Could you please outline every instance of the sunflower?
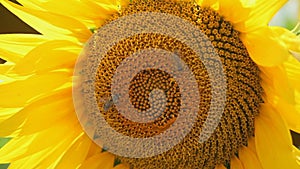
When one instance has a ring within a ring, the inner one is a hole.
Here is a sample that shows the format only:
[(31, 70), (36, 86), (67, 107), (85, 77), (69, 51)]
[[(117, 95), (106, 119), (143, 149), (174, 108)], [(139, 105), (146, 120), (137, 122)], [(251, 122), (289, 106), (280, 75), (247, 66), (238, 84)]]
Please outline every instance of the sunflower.
[[(1, 93), (0, 110), (0, 137), (11, 140), (0, 149), (0, 163), (10, 163), (9, 168), (114, 168), (118, 169), (133, 168), (233, 168), (295, 169), (300, 168), (300, 152), (292, 143), (290, 130), (300, 133), (300, 87), (299, 83), (300, 75), (299, 51), (300, 41), (297, 30), (290, 31), (280, 27), (272, 27), (267, 25), (274, 14), (285, 4), (286, 0), (259, 0), (255, 1), (223, 0), (178, 1), (174, 0), (141, 0), (125, 1), (95, 0), (70, 0), (60, 1), (18, 0), (21, 6), (6, 0), (0, 0), (1, 4), (41, 34), (0, 34), (0, 57), (7, 62), (0, 65), (1, 78), (0, 89)], [(91, 132), (84, 120), (99, 119), (98, 114), (117, 132), (132, 138), (143, 139), (158, 136), (174, 126), (181, 117), (179, 112), (186, 103), (187, 109), (194, 103), (199, 109), (195, 115), (195, 122), (184, 120), (179, 125), (184, 128), (189, 123), (191, 127), (182, 138), (180, 132), (185, 129), (176, 128), (171, 130), (176, 137), (159, 140), (154, 146), (166, 145), (170, 139), (179, 140), (165, 151), (139, 158), (125, 155), (130, 152), (143, 154), (149, 150), (127, 146), (131, 143), (123, 141), (118, 137), (108, 139), (100, 137), (108, 134), (105, 126), (97, 124)], [(218, 73), (217, 80), (224, 74), (226, 87), (219, 91), (225, 93), (224, 107), (217, 105), (216, 110), (222, 110), (222, 115), (210, 136), (202, 142), (198, 141), (209, 117), (216, 87), (209, 77), (217, 74), (210, 74), (209, 66), (219, 66), (223, 71)], [(117, 89), (127, 92), (131, 105), (141, 113), (146, 112), (145, 118), (158, 117), (149, 122), (141, 123), (128, 119), (118, 111), (118, 104), (113, 94), (115, 85)], [(100, 39), (106, 36), (108, 40), (113, 40), (118, 36), (125, 35), (128, 29), (118, 29), (130, 25), (135, 27), (147, 22), (164, 30), (176, 30), (173, 37), (171, 33), (164, 34), (146, 31), (121, 38), (105, 52), (99, 61), (99, 48), (106, 45)], [(154, 66), (137, 72), (130, 78), (124, 74), (126, 67), (133, 68), (147, 62), (156, 65), (167, 62), (167, 67), (178, 64), (176, 68), (191, 71), (195, 81), (177, 77), (173, 74)], [(143, 61), (135, 61), (131, 56), (148, 49), (157, 49), (149, 52), (162, 56), (155, 59), (140, 56)], [(84, 109), (89, 110), (90, 100), (96, 100), (96, 104), (101, 113), (95, 114), (82, 114)], [(203, 33), (198, 39), (205, 43), (190, 43), (185, 39), (192, 34), (190, 40), (197, 36), (194, 28)], [(173, 63), (163, 56), (174, 52), (178, 56)], [(197, 49), (201, 49), (204, 59), (210, 59), (207, 63), (197, 57)], [(196, 84), (197, 89), (181, 88), (184, 83)], [(127, 90), (117, 77), (130, 80)], [(99, 143), (99, 136), (102, 142), (117, 142), (112, 148)], [(122, 153), (111, 153), (115, 146), (116, 151), (122, 149)], [(155, 19), (152, 14), (165, 14)], [(168, 21), (180, 21), (167, 26)], [(163, 107), (162, 113), (158, 115), (154, 114)], [(125, 19), (131, 16), (140, 16), (129, 20)], [(215, 54), (219, 56), (217, 61), (212, 58)], [(82, 94), (80, 98), (75, 96), (78, 91)], [(161, 97), (168, 101), (161, 103)], [(84, 75), (77, 78), (83, 70)], [(91, 77), (95, 81), (86, 81)], [(138, 15), (145, 12), (149, 15)], [(124, 70), (118, 71), (123, 66)]]

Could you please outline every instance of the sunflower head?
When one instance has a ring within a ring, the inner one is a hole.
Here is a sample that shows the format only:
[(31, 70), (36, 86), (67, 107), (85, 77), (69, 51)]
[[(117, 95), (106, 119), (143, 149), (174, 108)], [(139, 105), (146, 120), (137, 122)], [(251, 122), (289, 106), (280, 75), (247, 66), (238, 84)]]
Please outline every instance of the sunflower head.
[[(288, 166), (293, 169), (299, 168), (299, 151), (292, 146), (289, 130), (300, 132), (298, 123), (294, 121), (300, 117), (298, 109), (299, 85), (299, 63), (291, 54), (297, 56), (300, 44), (299, 37), (294, 33), (281, 28), (266, 26), (270, 18), (285, 2), (280, 0), (260, 0), (256, 2), (235, 0), (205, 0), (201, 1), (153, 0), (116, 1), (90, 0), (46, 1), (20, 1), (21, 6), (2, 0), (2, 4), (42, 34), (40, 35), (10, 35), (0, 36), (0, 44), (6, 47), (0, 53), (8, 62), (0, 67), (5, 83), (0, 83), (0, 93), (14, 100), (0, 100), (0, 136), (13, 138), (0, 151), (0, 163), (11, 163), (11, 167), (36, 168), (145, 168), (149, 169), (204, 168), (218, 169), (231, 168), (284, 168)], [(22, 47), (15, 51), (15, 41), (22, 41)], [(272, 143), (265, 138), (273, 138)]]
[[(258, 114), (262, 98), (263, 90), (260, 84), (259, 68), (251, 59), (246, 48), (239, 37), (240, 33), (234, 29), (233, 25), (222, 16), (211, 8), (205, 7), (189, 2), (159, 1), (134, 1), (124, 8), (95, 33), (85, 50), (81, 65), (77, 71), (85, 75), (79, 84), (83, 84), (82, 91), (88, 91), (94, 87), (94, 93), (84, 94), (78, 93), (80, 100), (82, 96), (91, 107), (97, 105), (97, 109), (90, 109), (89, 115), (91, 119), (83, 124), (91, 123), (98, 127), (88, 133), (104, 148), (116, 154), (121, 161), (129, 164), (135, 168), (155, 168), (159, 166), (166, 168), (172, 168), (188, 166), (192, 168), (200, 165), (206, 168), (211, 168), (221, 164), (228, 165), (233, 154), (238, 154), (240, 147), (247, 146), (249, 138), (254, 137), (254, 119)], [(175, 145), (168, 140), (178, 140)], [(109, 131), (107, 124), (112, 128), (114, 132)], [(104, 44), (109, 44), (107, 48)], [(116, 140), (111, 143), (111, 139)]]

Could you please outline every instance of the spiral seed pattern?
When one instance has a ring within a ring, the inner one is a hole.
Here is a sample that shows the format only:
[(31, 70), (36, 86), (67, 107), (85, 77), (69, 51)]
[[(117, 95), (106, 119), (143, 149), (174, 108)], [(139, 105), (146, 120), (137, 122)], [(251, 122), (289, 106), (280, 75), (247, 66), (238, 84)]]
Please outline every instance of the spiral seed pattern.
[[(227, 79), (226, 106), (221, 121), (212, 136), (205, 143), (199, 143), (198, 139), (209, 109), (212, 95), (209, 77), (205, 67), (194, 51), (182, 42), (174, 38), (156, 33), (141, 33), (122, 40), (107, 52), (106, 56), (102, 59), (97, 71), (95, 87), (95, 95), (98, 101), (107, 97), (107, 102), (98, 102), (98, 106), (101, 112), (104, 116), (108, 124), (118, 132), (131, 137), (140, 138), (145, 138), (154, 136), (163, 132), (171, 126), (178, 116), (181, 103), (181, 94), (177, 83), (171, 75), (159, 69), (147, 69), (140, 72), (131, 80), (129, 91), (130, 103), (140, 112), (151, 109), (149, 116), (157, 115), (156, 120), (146, 123), (141, 123), (130, 121), (120, 114), (113, 103), (113, 98), (118, 96), (111, 96), (111, 85), (114, 74), (117, 68), (125, 58), (140, 50), (151, 48), (163, 49), (177, 54), (187, 64), (194, 74), (195, 78), (197, 82), (200, 95), (200, 104), (197, 119), (192, 129), (186, 137), (177, 145), (170, 150), (162, 154), (147, 158), (139, 158), (117, 157), (123, 162), (129, 163), (132, 168), (144, 168), (151, 169), (164, 168), (168, 169), (183, 168), (213, 168), (218, 164), (228, 164), (232, 156), (238, 153), (239, 148), (243, 145), (247, 145), (248, 139), (254, 135), (254, 118), (259, 112), (259, 105), (263, 102), (262, 97), (263, 91), (260, 84), (259, 71), (258, 67), (251, 59), (245, 47), (239, 37), (239, 33), (234, 29), (232, 25), (216, 12), (209, 8), (203, 8), (190, 2), (176, 2), (164, 0), (139, 0), (131, 3), (118, 14), (114, 15), (108, 23), (123, 16), (141, 12), (155, 12), (166, 13), (178, 16), (190, 22), (196, 26), (210, 39), (211, 43), (221, 58)], [(164, 107), (160, 98), (155, 98), (151, 101), (151, 92), (157, 92), (156, 88), (164, 92), (167, 102), (161, 115), (154, 114)], [(212, 48), (202, 48), (205, 57), (209, 57), (212, 52)], [(173, 132), (180, 132), (180, 129)]]

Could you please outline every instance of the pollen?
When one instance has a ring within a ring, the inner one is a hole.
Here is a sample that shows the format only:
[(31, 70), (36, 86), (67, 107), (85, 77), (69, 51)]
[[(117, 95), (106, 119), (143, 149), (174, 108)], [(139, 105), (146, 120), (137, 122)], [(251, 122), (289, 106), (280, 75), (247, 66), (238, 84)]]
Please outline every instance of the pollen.
[[(245, 47), (239, 37), (239, 32), (234, 29), (231, 23), (227, 21), (213, 9), (205, 8), (190, 2), (176, 2), (165, 0), (140, 0), (131, 3), (106, 22), (110, 22), (123, 16), (142, 12), (154, 12), (165, 13), (180, 17), (192, 23), (208, 37), (216, 52), (220, 56), (226, 76), (227, 89), (226, 98), (226, 105), (219, 124), (210, 138), (203, 143), (199, 143), (198, 139), (207, 116), (212, 96), (212, 88), (207, 70), (195, 52), (184, 43), (172, 37), (156, 33), (141, 33), (121, 40), (108, 51), (99, 64), (96, 75), (95, 92), (96, 99), (109, 98), (107, 103), (98, 102), (98, 107), (109, 125), (118, 132), (130, 137), (139, 138), (149, 138), (160, 134), (169, 128), (178, 117), (180, 109), (182, 96), (178, 83), (172, 75), (160, 69), (145, 69), (134, 76), (129, 85), (129, 97), (131, 105), (139, 112), (148, 111), (147, 116), (158, 116), (154, 121), (143, 123), (131, 121), (119, 113), (112, 100), (111, 90), (112, 79), (118, 67), (124, 59), (141, 50), (150, 48), (166, 50), (177, 54), (188, 66), (193, 73), (198, 85), (200, 105), (196, 121), (191, 130), (180, 143), (176, 145), (166, 152), (152, 157), (142, 158), (133, 158), (117, 156), (118, 159), (134, 168), (159, 169), (157, 168), (172, 169), (183, 168), (187, 169), (202, 168), (213, 168), (219, 164), (228, 165), (232, 156), (237, 154), (241, 146), (247, 146), (248, 139), (254, 136), (254, 118), (259, 112), (259, 107), (262, 102), (263, 89), (260, 84), (259, 68), (251, 59)], [(210, 56), (212, 52), (208, 47), (202, 49), (206, 57)], [(161, 110), (162, 114), (156, 114)], [(173, 133), (179, 132), (179, 128)], [(155, 97), (151, 97), (154, 92)], [(166, 103), (161, 102), (165, 99)]]

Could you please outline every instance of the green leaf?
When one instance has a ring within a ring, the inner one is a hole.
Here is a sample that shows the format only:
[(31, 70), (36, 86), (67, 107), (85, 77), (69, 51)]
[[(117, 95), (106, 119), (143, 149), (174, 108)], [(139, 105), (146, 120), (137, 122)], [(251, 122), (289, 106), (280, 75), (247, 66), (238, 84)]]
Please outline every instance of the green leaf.
[(9, 164), (0, 164), (0, 169), (7, 169), (9, 166)]
[[(4, 146), (7, 142), (10, 142), (8, 141), (12, 138), (0, 138), (0, 148)], [(4, 164), (0, 164), (0, 169), (7, 169), (8, 168), (10, 164), (8, 163)]]
[[(0, 138), (0, 148), (4, 146), (11, 138)], [(0, 169), (1, 169), (1, 168), (0, 167)]]

